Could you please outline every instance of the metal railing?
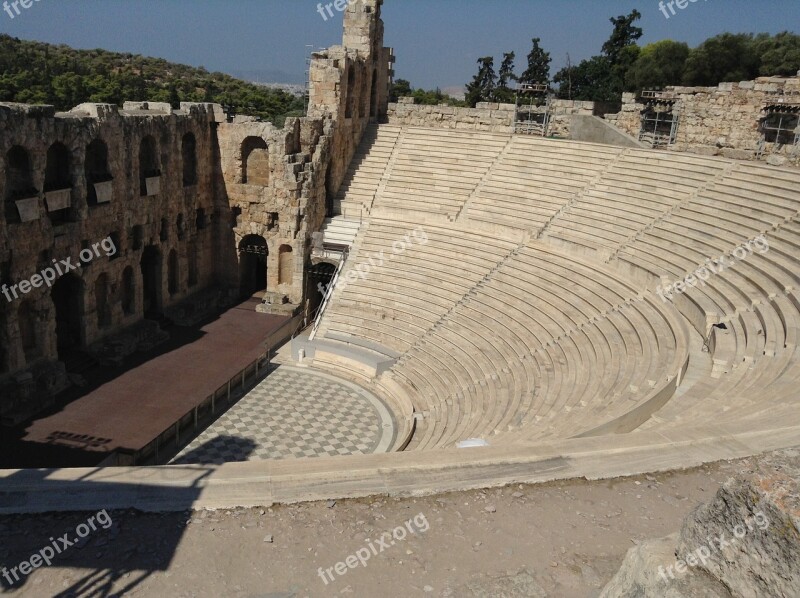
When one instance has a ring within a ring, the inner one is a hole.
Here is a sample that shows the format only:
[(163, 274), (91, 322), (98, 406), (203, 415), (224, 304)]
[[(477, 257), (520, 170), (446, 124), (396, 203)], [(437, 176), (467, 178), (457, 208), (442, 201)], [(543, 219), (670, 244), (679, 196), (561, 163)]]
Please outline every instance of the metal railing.
[(346, 246), (336, 246), (342, 248), (341, 257), (335, 273), (327, 289), (322, 303), (317, 311), (311, 333), (309, 336), (309, 341), (313, 341), (319, 328), (324, 312), (332, 296), (338, 282), (338, 280), (346, 262), (349, 254), (349, 248)]

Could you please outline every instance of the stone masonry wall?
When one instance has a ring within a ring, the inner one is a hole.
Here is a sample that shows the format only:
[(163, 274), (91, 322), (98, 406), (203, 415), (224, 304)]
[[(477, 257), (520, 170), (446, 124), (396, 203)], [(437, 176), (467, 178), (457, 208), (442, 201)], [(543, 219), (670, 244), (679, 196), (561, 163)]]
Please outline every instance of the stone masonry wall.
[[(311, 254), (311, 235), (322, 228), (328, 198), (335, 195), (368, 122), (385, 121), (393, 55), (383, 44), (382, 0), (367, 0), (349, 5), (344, 18), (344, 44), (314, 55), (311, 67), (311, 96), (308, 117), (288, 119), (283, 129), (242, 116), (230, 123), (218, 104), (182, 104), (178, 111), (163, 103), (85, 104), (58, 115), (51, 106), (0, 105), (0, 279), (11, 300), (0, 294), (0, 419), (17, 422), (47, 407), (53, 396), (68, 385), (64, 345), (112, 363), (132, 352), (164, 340), (156, 318), (168, 316), (184, 323), (202, 312), (218, 308), (241, 290), (243, 257), (238, 250), (245, 237), (261, 238), (266, 248), (267, 312), (292, 313), (306, 302), (305, 269)], [(95, 248), (95, 256), (50, 288), (35, 274), (68, 258), (77, 263), (81, 251)], [(108, 238), (117, 252), (107, 252), (99, 244)]]
[[(795, 102), (800, 101), (800, 78), (764, 78), (736, 83), (723, 83), (716, 87), (668, 87), (665, 91), (674, 95), (675, 101), (673, 112), (679, 114), (680, 118), (676, 143), (668, 148), (672, 151), (682, 151), (710, 155), (720, 155), (728, 158), (754, 160), (762, 138), (759, 123), (765, 115), (764, 106), (794, 97)], [(635, 94), (626, 93), (623, 97), (622, 111), (614, 115), (606, 115), (607, 120), (630, 135), (638, 137), (641, 123), (641, 113), (647, 106), (636, 99)], [(791, 159), (797, 163), (800, 156), (790, 156), (793, 149), (790, 145), (778, 146), (773, 143), (765, 143), (763, 150), (764, 158), (780, 165)]]
[[(0, 374), (17, 375), (25, 390), (13, 394), (32, 400), (64, 385), (63, 368), (57, 367), (58, 345), (70, 340), (77, 347), (87, 347), (143, 320), (145, 310), (142, 258), (147, 249), (163, 276), (153, 283), (151, 309), (163, 311), (216, 280), (213, 251), (215, 199), (213, 189), (216, 106), (208, 104), (184, 104), (175, 112), (167, 104), (126, 104), (124, 109), (105, 104), (83, 104), (66, 113), (56, 113), (52, 107), (0, 103), (0, 195), (4, 208), (0, 217), (0, 282), (9, 296), (0, 295)], [(88, 181), (90, 145), (105, 145), (107, 158), (102, 168), (110, 196), (106, 198)], [(143, 194), (140, 174), (140, 150), (146, 137), (154, 150), (150, 184), (158, 184), (157, 192)], [(33, 276), (64, 260), (79, 267), (48, 284)], [(104, 249), (97, 248), (92, 259), (81, 263), (80, 253), (111, 237)], [(0, 416), (10, 408), (11, 393), (0, 392)], [(193, 165), (194, 178), (184, 179), (184, 154)], [(56, 206), (57, 196), (66, 197), (66, 208), (57, 212), (47, 209)], [(61, 298), (61, 289), (67, 289), (68, 300)], [(99, 195), (108, 202), (92, 200)], [(24, 216), (19, 206), (27, 206)]]
[[(219, 130), (223, 194), (231, 212), (233, 228), (233, 244), (237, 247), (247, 235), (255, 235), (266, 240), (268, 248), (266, 297), (270, 311), (284, 312), (299, 307), (306, 300), (305, 268), (311, 254), (311, 234), (320, 230), (326, 215), (326, 199), (335, 195), (343, 180), (356, 149), (368, 124), (386, 119), (392, 50), (383, 47), (384, 26), (381, 17), (382, 0), (365, 0), (348, 6), (344, 16), (344, 44), (313, 54), (310, 70), (310, 96), (308, 117), (299, 119), (290, 119), (283, 130), (277, 130), (270, 123), (240, 122), (222, 125)], [(243, 181), (248, 148), (260, 141), (267, 147), (269, 176), (264, 180)], [(239, 266), (231, 262), (224, 270), (235, 275)], [(284, 275), (289, 258), (292, 263), (290, 276)], [(291, 248), (291, 257), (287, 258), (285, 248)]]
[[(427, 105), (415, 105), (413, 97), (400, 98), (398, 103), (389, 104), (389, 123), (393, 125), (480, 131), (500, 133), (514, 133), (515, 105), (511, 104), (485, 103), (478, 103), (476, 108), (453, 107), (443, 104), (435, 106)], [(556, 99), (551, 102), (551, 122), (549, 135), (559, 137), (568, 138), (570, 134), (570, 117), (575, 114), (592, 115), (595, 103)]]

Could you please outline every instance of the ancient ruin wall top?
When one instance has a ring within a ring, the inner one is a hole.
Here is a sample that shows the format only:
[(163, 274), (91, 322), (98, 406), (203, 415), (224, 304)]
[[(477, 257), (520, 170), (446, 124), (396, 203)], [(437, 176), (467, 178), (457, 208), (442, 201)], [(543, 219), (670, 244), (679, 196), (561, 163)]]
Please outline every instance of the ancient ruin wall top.
[(384, 0), (350, 0), (344, 16), (344, 27), (343, 44), (345, 48), (356, 50), (368, 57), (382, 49), (383, 45), (383, 23), (381, 19), (381, 8)]

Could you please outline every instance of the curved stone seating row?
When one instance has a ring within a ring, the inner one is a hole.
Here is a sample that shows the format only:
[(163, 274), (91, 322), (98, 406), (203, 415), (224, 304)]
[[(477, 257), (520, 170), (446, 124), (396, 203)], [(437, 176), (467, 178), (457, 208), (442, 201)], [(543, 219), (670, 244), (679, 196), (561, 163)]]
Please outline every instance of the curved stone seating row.
[[(490, 136), (493, 143), (470, 154), (467, 140), (481, 134), (406, 129), (387, 178), (395, 180), (375, 200), (391, 206), (369, 222), (347, 267), (362, 266), (421, 222), (430, 242), (395, 255), (336, 293), (322, 324), (327, 334), (359, 336), (399, 353), (396, 363), (372, 382), (386, 395), (405, 399), (419, 415), (408, 449), (419, 450), (451, 446), (469, 437), (483, 437), (493, 443), (538, 442), (543, 440), (684, 425), (706, 420), (759, 422), (790, 409), (800, 373), (797, 344), (799, 333), (800, 173), (722, 159), (521, 137)], [(663, 301), (655, 288), (678, 280), (763, 233), (770, 250), (752, 253), (700, 284)], [(710, 357), (694, 360), (693, 375), (671, 399), (687, 367), (689, 351), (688, 321), (708, 347)], [(545, 233), (540, 240), (517, 245), (520, 230)], [(465, 221), (451, 222), (465, 204)]]
[(385, 185), (374, 205), (400, 205), (411, 209), (455, 216), (476, 188), (509, 141), (508, 136), (471, 132), (452, 132), (436, 130), (410, 128), (405, 130), (399, 146), (394, 155), (394, 161)]
[(324, 336), (327, 332), (359, 335), (397, 351), (404, 352), (475, 285), (495, 267), (515, 246), (512, 242), (486, 237), (468, 230), (444, 229), (430, 225), (420, 226), (418, 237), (410, 236), (411, 245), (396, 253), (392, 246), (416, 227), (393, 222), (372, 220), (347, 270), (364, 271), (364, 276), (337, 289), (327, 311), (320, 336)]
[(621, 154), (622, 150), (601, 145), (572, 143), (516, 136), (504, 155), (492, 169), (483, 186), (470, 201), (468, 217), (472, 220), (520, 228), (540, 228), (577, 194), (581, 193), (609, 164)]
[(673, 423), (680, 424), (699, 421), (709, 418), (732, 421), (741, 419), (746, 415), (754, 412), (767, 413), (774, 407), (781, 404), (783, 398), (781, 395), (787, 384), (792, 386), (795, 402), (800, 369), (798, 365), (800, 356), (795, 349), (770, 357), (762, 357), (754, 363), (742, 362), (734, 370), (718, 379), (693, 386), (667, 411), (657, 413), (653, 421), (647, 424), (648, 429)]
[(472, 436), (487, 437), (519, 427), (530, 437), (532, 426), (541, 437), (578, 434), (627, 413), (633, 407), (664, 391), (666, 395), (686, 361), (687, 341), (678, 317), (648, 300), (636, 298), (636, 290), (599, 267), (575, 267), (570, 257), (535, 244), (517, 253), (455, 309), (383, 375), (410, 396), (417, 409), (425, 415), (409, 448), (418, 450), (448, 446)]
[(552, 222), (548, 233), (550, 237), (569, 242), (573, 240), (580, 244), (593, 240), (600, 247), (613, 250), (691, 197), (700, 188), (721, 175), (729, 164), (727, 161), (698, 158), (696, 166), (679, 159), (673, 159), (671, 155), (654, 155), (638, 150), (630, 150), (611, 166), (600, 181), (587, 190), (569, 209)]

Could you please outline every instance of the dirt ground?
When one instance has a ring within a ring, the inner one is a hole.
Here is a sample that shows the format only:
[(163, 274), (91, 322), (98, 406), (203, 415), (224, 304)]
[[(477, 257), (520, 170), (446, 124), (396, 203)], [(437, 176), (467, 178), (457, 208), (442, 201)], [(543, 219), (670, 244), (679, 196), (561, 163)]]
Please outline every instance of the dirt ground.
[[(467, 597), (594, 597), (618, 569), (627, 550), (638, 542), (678, 531), (682, 518), (698, 504), (707, 501), (738, 468), (736, 462), (715, 464), (688, 471), (595, 482), (582, 480), (401, 499), (381, 497), (229, 511), (150, 514), (132, 511), (108, 512), (111, 521), (93, 513), (0, 517), (0, 563), (9, 570), (55, 542), (64, 552), (12, 586), (2, 577), (3, 592), (15, 596), (105, 596), (298, 598), (323, 596), (372, 597), (396, 596)], [(87, 536), (72, 547), (57, 543), (65, 532), (74, 541), (77, 532)], [(96, 530), (77, 527), (94, 514)]]

